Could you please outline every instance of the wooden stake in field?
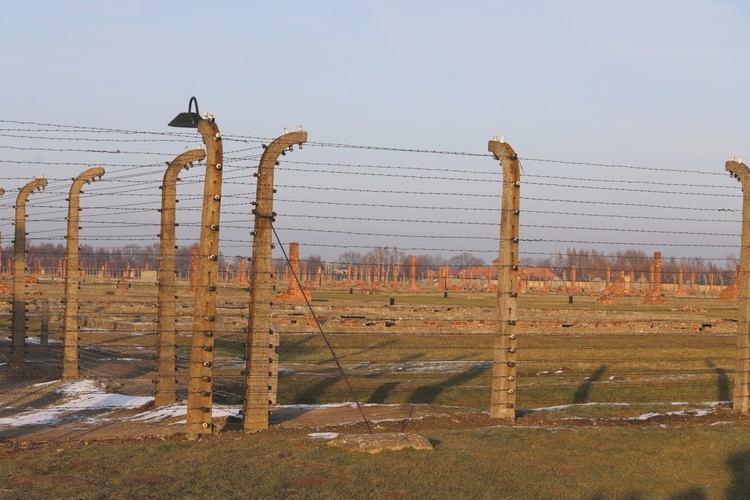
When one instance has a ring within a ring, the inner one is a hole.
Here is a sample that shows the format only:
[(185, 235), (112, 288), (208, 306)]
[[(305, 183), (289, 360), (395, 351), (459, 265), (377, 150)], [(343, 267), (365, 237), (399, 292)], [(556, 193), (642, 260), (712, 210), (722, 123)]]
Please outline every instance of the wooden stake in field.
[(748, 413), (750, 409), (750, 302), (748, 287), (748, 270), (750, 270), (750, 169), (743, 163), (737, 161), (733, 159), (725, 163), (725, 169), (741, 182), (743, 193), (742, 225), (739, 273), (739, 291), (737, 343), (737, 356), (734, 383), (733, 408), (734, 413)]
[(493, 356), (492, 387), (490, 417), (515, 420), (516, 384), (517, 304), (519, 249), (520, 179), (520, 170), (517, 156), (512, 147), (502, 139), (498, 141), (496, 137), (489, 142), (488, 149), (500, 163), (503, 171), (503, 185), (501, 209), (497, 296), (498, 314)]
[(300, 128), (297, 132), (289, 132), (275, 139), (265, 150), (261, 158), (257, 174), (256, 200), (254, 212), (254, 223), (248, 330), (245, 378), (246, 388), (245, 392), (243, 429), (252, 431), (268, 429), (269, 419), (269, 391), (276, 387), (275, 372), (270, 368), (276, 356), (271, 356), (271, 352), (276, 350), (271, 340), (272, 331), (271, 318), (271, 276), (273, 269), (271, 264), (272, 248), (273, 197), (274, 169), (280, 155), (292, 150), (294, 144), (302, 145), (307, 139), (307, 133)]
[(20, 191), (17, 198), (15, 208), (15, 231), (13, 269), (12, 333), (12, 344), (11, 367), (18, 368), (25, 364), (26, 303), (26, 237), (26, 205), (28, 196), (36, 190), (41, 190), (47, 186), (47, 180), (42, 178), (33, 180), (25, 185)]
[(168, 167), (164, 175), (162, 186), (161, 224), (159, 266), (157, 324), (157, 371), (155, 401), (156, 406), (173, 403), (176, 398), (175, 367), (175, 281), (175, 239), (176, 213), (176, 184), (180, 171), (194, 162), (205, 160), (206, 154), (203, 149), (189, 150), (176, 157), (172, 163), (167, 163)]
[(78, 378), (79, 367), (78, 358), (79, 338), (78, 309), (79, 261), (79, 226), (80, 196), (84, 184), (104, 175), (105, 171), (101, 166), (90, 168), (82, 173), (74, 180), (70, 190), (69, 198), (67, 234), (66, 238), (67, 242), (64, 287), (63, 345), (62, 380), (73, 380)]

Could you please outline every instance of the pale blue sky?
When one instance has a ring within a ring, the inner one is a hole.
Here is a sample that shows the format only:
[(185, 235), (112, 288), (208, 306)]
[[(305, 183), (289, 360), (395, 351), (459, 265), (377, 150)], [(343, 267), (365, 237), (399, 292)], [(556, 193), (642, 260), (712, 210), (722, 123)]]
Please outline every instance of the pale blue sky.
[(740, 1), (471, 1), (461, 2), (391, 1), (255, 2), (34, 1), (1, 3), (0, 40), (4, 48), (3, 118), (152, 130), (159, 129), (195, 94), (203, 110), (215, 113), (224, 133), (271, 136), (284, 127), (302, 123), (315, 140), (414, 147), (483, 151), (492, 133), (504, 134), (522, 156), (656, 164), (679, 157), (685, 168), (721, 166), (710, 163), (742, 151), (749, 141), (747, 126), (750, 6)]
[[(223, 134), (273, 137), (302, 123), (311, 141), (484, 153), (492, 133), (503, 135), (521, 157), (644, 166), (656, 170), (592, 172), (564, 164), (526, 163), (526, 174), (631, 177), (729, 185), (728, 179), (699, 177), (685, 181), (685, 175), (658, 169), (722, 171), (731, 154), (750, 157), (750, 135), (746, 117), (749, 106), (750, 4), (739, 1), (680, 0), (622, 1), (463, 1), (177, 2), (33, 1), (0, 3), (0, 44), (4, 46), (1, 119), (149, 131), (169, 131), (165, 124), (196, 95), (202, 110), (214, 114)], [(311, 149), (294, 160), (373, 162), (376, 157)], [(412, 157), (380, 163), (462, 167), (464, 159)], [(81, 168), (25, 165), (22, 176), (65, 177)], [(709, 198), (706, 206), (741, 207), (738, 198)], [(479, 158), (470, 168), (498, 172), (496, 161)], [(549, 190), (530, 185), (523, 195), (548, 196)], [(714, 230), (710, 224), (685, 225), (684, 231)], [(167, 144), (164, 157), (147, 158), (156, 162), (171, 159), (174, 147)], [(550, 224), (549, 218), (528, 217), (523, 224)], [(731, 249), (721, 248), (694, 252), (725, 256)], [(39, 153), (30, 159), (59, 161), (53, 153)], [(610, 192), (592, 192), (592, 199), (612, 200)], [(335, 257), (340, 249), (304, 251)], [(735, 234), (740, 228), (724, 223), (720, 231)], [(6, 178), (15, 176), (7, 164), (0, 164)], [(108, 160), (85, 157), (82, 164)], [(692, 253), (678, 245), (675, 255)], [(581, 224), (574, 220), (558, 222), (562, 226)], [(555, 238), (556, 230), (547, 230), (545, 238)], [(1, 152), (19, 159), (22, 152)], [(663, 203), (680, 204), (683, 200), (672, 198)], [(16, 189), (22, 181), (4, 183)], [(481, 247), (491, 257), (492, 245)], [(236, 221), (250, 216), (236, 213)]]

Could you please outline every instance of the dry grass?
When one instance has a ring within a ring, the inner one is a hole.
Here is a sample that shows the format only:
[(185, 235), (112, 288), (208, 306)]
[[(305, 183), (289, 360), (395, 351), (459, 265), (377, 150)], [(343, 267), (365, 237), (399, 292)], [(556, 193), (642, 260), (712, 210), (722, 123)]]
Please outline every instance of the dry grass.
[(274, 498), (732, 498), (746, 498), (750, 491), (750, 435), (746, 421), (724, 426), (675, 428), (645, 427), (528, 428), (508, 427), (430, 432), (426, 434), (436, 446), (436, 451), (403, 451), (371, 455), (342, 451), (294, 431), (274, 431), (253, 435), (230, 433), (195, 442), (161, 441), (54, 444), (50, 445), (0, 446), (0, 489), (5, 498), (134, 498), (229, 498), (233, 497)]
[[(700, 405), (730, 400), (735, 354), (736, 303), (709, 298), (669, 298), (664, 305), (643, 304), (643, 298), (616, 298), (612, 304), (598, 304), (595, 297), (575, 296), (572, 305), (566, 295), (522, 295), (519, 299), (518, 408), (522, 410), (575, 404), (566, 413), (588, 415), (597, 410), (603, 416), (626, 416), (676, 402)], [(488, 409), (495, 314), (495, 295), (477, 292), (411, 292), (385, 291), (380, 294), (349, 293), (349, 289), (314, 290), (312, 307), (361, 401), (386, 404), (407, 403), (449, 405), (472, 409)], [(128, 386), (149, 393), (155, 356), (156, 287), (135, 282), (126, 290), (114, 289), (111, 283), (86, 282), (81, 289), (81, 314), (87, 326), (81, 333), (83, 375), (92, 378), (103, 378), (99, 370), (103, 363), (124, 365), (117, 373), (139, 378)], [(304, 305), (276, 304), (274, 326), (281, 335), (279, 397), (280, 404), (341, 402), (353, 400), (311, 315)], [(247, 319), (247, 292), (239, 286), (220, 287), (215, 369), (217, 403), (241, 403)], [(184, 282), (178, 293), (178, 387), (185, 398), (191, 334), (191, 296)], [(43, 301), (49, 299), (51, 306), (50, 339), (59, 340), (59, 282), (29, 287), (47, 294), (34, 297), (29, 332), (33, 336)], [(132, 371), (132, 359), (144, 368)]]
[[(372, 456), (347, 453), (306, 437), (306, 432), (279, 428), (253, 436), (231, 431), (195, 442), (171, 440), (33, 444), (0, 443), (0, 494), (7, 498), (99, 497), (436, 498), (746, 498), (750, 493), (750, 433), (747, 419), (730, 413), (725, 401), (730, 400), (735, 356), (736, 304), (712, 299), (669, 299), (666, 305), (644, 305), (639, 298), (621, 298), (609, 305), (597, 305), (594, 297), (576, 297), (572, 305), (565, 296), (521, 296), (519, 313), (518, 418), (516, 425), (492, 427), (486, 416), (468, 411), (488, 409), (494, 309), (494, 296), (480, 293), (362, 295), (333, 290), (314, 294), (313, 308), (362, 402), (442, 407), (451, 406), (465, 416), (400, 423), (429, 437), (437, 447), (434, 452), (405, 451)], [(136, 380), (152, 378), (154, 309), (149, 286), (121, 292), (103, 284), (87, 284), (82, 311), (94, 322), (119, 322), (115, 332), (97, 329), (83, 331), (89, 374), (96, 379), (98, 365), (125, 357), (141, 367)], [(279, 403), (326, 403), (352, 400), (310, 316), (302, 306), (276, 306), (275, 325), (281, 336)], [(242, 389), (246, 292), (232, 286), (221, 290), (222, 332), (216, 339), (216, 401), (238, 404)], [(179, 324), (180, 390), (184, 392), (190, 337), (188, 306)], [(663, 416), (640, 421), (632, 417), (656, 411)], [(127, 379), (121, 390), (146, 390)], [(714, 409), (710, 417), (684, 416), (705, 409)], [(53, 310), (52, 339), (58, 338)]]

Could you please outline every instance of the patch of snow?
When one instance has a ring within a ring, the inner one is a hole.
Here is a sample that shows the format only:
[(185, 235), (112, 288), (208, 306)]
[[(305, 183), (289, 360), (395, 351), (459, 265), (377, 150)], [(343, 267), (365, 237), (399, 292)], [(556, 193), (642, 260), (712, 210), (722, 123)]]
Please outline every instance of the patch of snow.
[[(132, 421), (136, 421), (147, 422), (145, 421), (157, 422), (176, 417), (185, 417), (187, 414), (187, 405), (183, 403), (174, 403), (169, 405), (158, 407), (144, 411), (133, 416), (122, 420)], [(240, 408), (223, 405), (213, 405), (212, 410), (212, 417), (217, 418), (235, 416), (239, 416)]]
[(699, 417), (708, 415), (714, 412), (711, 410), (687, 410), (685, 411), (674, 411), (670, 412), (660, 413), (653, 412), (644, 414), (639, 416), (626, 418), (622, 420), (632, 420), (645, 421), (656, 417), (663, 416), (692, 416)]
[(9, 427), (36, 426), (46, 426), (53, 425), (59, 421), (60, 412), (52, 410), (39, 410), (20, 413), (12, 417), (0, 418), (0, 428), (4, 426)]
[(56, 391), (57, 393), (77, 395), (77, 398), (57, 406), (64, 410), (80, 411), (110, 408), (114, 409), (119, 408), (138, 408), (154, 400), (153, 397), (146, 397), (130, 396), (119, 394), (107, 393), (95, 382), (91, 380), (83, 380), (64, 384), (61, 388)]
[(348, 402), (344, 403), (317, 404), (304, 404), (282, 405), (277, 406), (277, 408), (297, 409), (302, 410), (312, 410), (324, 408), (336, 408), (348, 406), (351, 407), (356, 407), (356, 403), (352, 402)]
[(716, 407), (720, 405), (729, 404), (733, 403), (731, 402), (733, 401), (717, 401), (715, 402), (708, 402), (702, 403), (705, 405), (711, 407)]
[(134, 421), (159, 421), (174, 417), (186, 416), (187, 412), (187, 405), (175, 403), (170, 405), (158, 407), (152, 410), (145, 411), (123, 420)]
[(74, 418), (78, 421), (86, 423), (97, 423), (108, 420), (103, 416), (94, 417), (78, 413), (93, 410), (113, 410), (121, 408), (138, 408), (152, 401), (153, 397), (140, 397), (106, 393), (97, 382), (89, 380), (83, 380), (65, 384), (54, 392), (64, 395), (64, 400), (61, 404), (53, 405), (45, 409), (28, 411), (20, 413), (11, 417), (0, 418), (0, 427), (39, 426), (53, 425), (64, 418)]
[(331, 432), (320, 432), (318, 433), (309, 433), (308, 436), (309, 437), (313, 439), (320, 439), (331, 440), (339, 437), (340, 435), (339, 433)]
[(233, 416), (236, 417), (240, 415), (241, 407), (236, 407), (224, 405), (218, 405), (214, 404), (212, 408), (212, 417), (229, 417)]
[(688, 379), (697, 377), (699, 374), (693, 374), (688, 373), (684, 374), (664, 375), (661, 376), (647, 377), (640, 379), (645, 382), (656, 381), (675, 381)]
[(372, 371), (385, 371), (398, 372), (421, 373), (456, 373), (480, 369), (489, 369), (492, 363), (489, 361), (422, 361), (418, 362), (398, 363), (385, 363), (381, 364), (373, 363), (363, 363), (357, 366), (357, 368), (368, 368)]
[(575, 404), (570, 404), (547, 407), (533, 408), (527, 411), (557, 411), (571, 408), (575, 407), (590, 406), (630, 406), (630, 403), (621, 403), (609, 402), (605, 403), (601, 402), (591, 402), (587, 403)]
[[(40, 345), (42, 340), (38, 337), (26, 337), (25, 342), (28, 345)], [(52, 339), (48, 339), (48, 343), (51, 344), (61, 344), (62, 342)]]
[(411, 421), (422, 420), (429, 417), (441, 416), (446, 416), (446, 414), (427, 414), (422, 416), (416, 417), (404, 417), (384, 419), (369, 420), (370, 423), (376, 424), (394, 422), (401, 422), (407, 420)]
[(627, 419), (629, 420), (636, 420), (643, 421), (648, 420), (652, 418), (657, 417), (663, 415), (660, 413), (653, 412), (644, 414), (641, 415), (636, 417), (631, 417)]
[(60, 382), (60, 380), (53, 380), (53, 381), (37, 383), (38, 384), (33, 384), (33, 387), (40, 387), (57, 383), (58, 382)]

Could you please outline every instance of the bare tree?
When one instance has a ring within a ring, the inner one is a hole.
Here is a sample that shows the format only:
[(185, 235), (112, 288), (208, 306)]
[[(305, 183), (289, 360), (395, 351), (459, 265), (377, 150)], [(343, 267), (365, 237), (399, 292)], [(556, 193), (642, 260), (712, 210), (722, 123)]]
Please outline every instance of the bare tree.
[(447, 262), (450, 266), (459, 268), (460, 269), (464, 269), (472, 267), (484, 266), (485, 264), (484, 260), (481, 259), (468, 252), (464, 252), (453, 256), (449, 258)]
[(361, 263), (363, 257), (361, 253), (352, 251), (348, 251), (339, 255), (336, 261), (338, 265), (356, 265)]
[(392, 276), (393, 266), (395, 264), (400, 264), (405, 258), (405, 254), (402, 252), (394, 248), (384, 247), (376, 247), (366, 254), (361, 260), (362, 264), (385, 270), (387, 276)]

